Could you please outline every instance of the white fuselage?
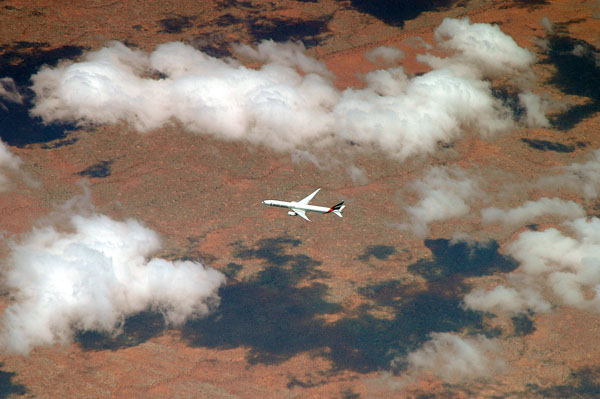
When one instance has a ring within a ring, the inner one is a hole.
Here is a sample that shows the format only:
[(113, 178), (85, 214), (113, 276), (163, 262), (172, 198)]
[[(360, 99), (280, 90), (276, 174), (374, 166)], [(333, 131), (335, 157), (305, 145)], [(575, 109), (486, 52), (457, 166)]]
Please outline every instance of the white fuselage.
[(299, 216), (310, 223), (310, 219), (306, 216), (306, 212), (328, 213), (332, 213), (341, 218), (342, 217), (342, 212), (345, 206), (343, 201), (330, 208), (321, 206), (309, 205), (309, 203), (319, 191), (320, 187), (311, 194), (299, 201), (295, 201), (265, 200), (261, 202), (264, 205), (285, 208), (290, 209), (287, 215), (294, 216)]
[(281, 207), (291, 209), (297, 209), (309, 212), (329, 213), (333, 210), (328, 207), (319, 206), (307, 204), (301, 204), (297, 202), (291, 202), (275, 200), (265, 200), (261, 203), (268, 206)]

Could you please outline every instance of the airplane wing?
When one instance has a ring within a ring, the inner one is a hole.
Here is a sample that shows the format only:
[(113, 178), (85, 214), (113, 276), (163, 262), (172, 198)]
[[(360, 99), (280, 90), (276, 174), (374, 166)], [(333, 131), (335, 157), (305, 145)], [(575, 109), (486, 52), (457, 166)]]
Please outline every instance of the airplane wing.
[(304, 198), (298, 202), (300, 204), (307, 205), (319, 191), (321, 189), (319, 188), (311, 194)]
[(292, 208), (292, 209), (296, 214), (300, 216), (304, 219), (310, 222), (310, 220), (306, 215), (305, 211), (303, 210)]

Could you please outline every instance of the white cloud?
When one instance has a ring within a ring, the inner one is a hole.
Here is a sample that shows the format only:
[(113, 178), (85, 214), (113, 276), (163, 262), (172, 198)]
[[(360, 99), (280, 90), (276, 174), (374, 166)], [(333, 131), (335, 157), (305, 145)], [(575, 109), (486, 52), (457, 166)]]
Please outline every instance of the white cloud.
[(540, 21), (540, 23), (542, 26), (546, 31), (546, 33), (551, 34), (555, 33), (554, 32), (554, 26), (553, 22), (550, 21), (548, 17), (544, 16)]
[(366, 59), (372, 62), (382, 62), (390, 64), (396, 63), (404, 57), (404, 53), (400, 49), (393, 47), (384, 46), (380, 46), (369, 51), (364, 55)]
[(539, 96), (531, 92), (527, 91), (518, 95), (520, 103), (522, 104), (526, 111), (524, 118), (524, 122), (526, 126), (534, 128), (537, 127), (550, 127), (550, 123), (546, 116), (546, 112), (548, 111), (550, 105), (547, 101), (543, 101)]
[(563, 187), (571, 191), (582, 195), (585, 200), (592, 200), (598, 197), (600, 193), (600, 150), (595, 150), (588, 161), (583, 163), (574, 163), (570, 165), (556, 168), (556, 172), (563, 172), (554, 175), (541, 178), (536, 185), (553, 189)]
[(492, 312), (498, 310), (504, 311), (513, 314), (517, 314), (528, 310), (539, 313), (545, 313), (551, 311), (551, 305), (542, 295), (537, 289), (521, 285), (519, 289), (512, 287), (507, 287), (503, 285), (499, 285), (491, 290), (477, 289), (471, 292), (464, 297), (464, 303), (468, 308), (476, 310)]
[(562, 224), (570, 234), (551, 228), (541, 231), (527, 231), (520, 234), (516, 240), (507, 245), (506, 252), (520, 262), (519, 268), (508, 276), (509, 287), (497, 287), (490, 291), (476, 290), (465, 297), (465, 303), (471, 308), (481, 310), (489, 310), (493, 308), (514, 313), (529, 310), (540, 312), (549, 311), (551, 305), (565, 305), (600, 312), (600, 219), (594, 217), (590, 218), (579, 218)]
[(494, 207), (486, 208), (482, 210), (482, 221), (484, 224), (497, 223), (502, 223), (507, 226), (516, 226), (525, 224), (534, 220), (544, 215), (550, 216), (554, 218), (559, 217), (561, 218), (572, 219), (585, 216), (585, 211), (580, 205), (573, 201), (568, 201), (557, 198), (548, 198), (544, 197), (534, 201), (527, 201), (519, 207), (515, 208), (502, 210)]
[[(300, 44), (283, 44), (266, 41), (253, 48), (242, 45), (235, 47), (239, 57), (261, 64), (257, 69), (248, 68), (231, 59), (216, 59), (182, 43), (165, 43), (149, 54), (128, 48), (116, 41), (101, 50), (86, 53), (81, 61), (61, 63), (57, 68), (44, 67), (31, 78), (36, 95), (31, 113), (42, 118), (45, 122), (66, 121), (82, 124), (127, 122), (140, 131), (148, 131), (176, 121), (192, 132), (214, 135), (223, 139), (242, 140), (280, 150), (289, 151), (312, 145), (322, 148), (352, 141), (362, 145), (355, 148), (375, 147), (400, 159), (437, 150), (438, 143), (455, 140), (467, 132), (489, 136), (514, 127), (510, 111), (492, 96), (489, 83), (485, 78), (496, 75), (525, 74), (534, 60), (530, 52), (519, 47), (497, 27), (484, 24), (471, 24), (469, 20), (447, 20), (436, 29), (437, 44), (454, 55), (444, 59), (422, 56), (435, 69), (420, 76), (408, 77), (400, 66), (372, 72), (365, 76), (368, 88), (339, 91), (332, 83), (332, 74), (323, 63), (308, 56)], [(399, 60), (400, 52), (396, 48), (375, 49), (371, 55), (393, 61)], [(533, 119), (540, 120), (541, 105), (526, 96), (530, 109), (539, 106)]]
[(9, 170), (18, 170), (22, 162), (20, 158), (11, 152), (6, 144), (0, 140), (0, 192), (5, 191), (8, 185), (9, 179), (4, 171)]
[(465, 338), (449, 333), (431, 333), (431, 340), (427, 342), (419, 349), (409, 354), (407, 358), (409, 366), (409, 373), (414, 374), (426, 371), (435, 375), (450, 383), (456, 383), (466, 380), (490, 377), (506, 369), (506, 363), (497, 355), (500, 350), (497, 341), (489, 339), (481, 335)]
[[(269, 63), (256, 70), (240, 66), (234, 62), (216, 59), (182, 43), (169, 43), (159, 46), (151, 55), (130, 49), (114, 41), (110, 47), (86, 54), (82, 62), (64, 64), (56, 68), (45, 67), (32, 77), (34, 84), (32, 88), (37, 94), (32, 114), (41, 117), (47, 122), (59, 120), (86, 123), (114, 123), (125, 120), (141, 131), (157, 128), (176, 119), (191, 131), (214, 134), (227, 139), (246, 139), (252, 142), (287, 150), (331, 130), (332, 117), (323, 111), (337, 102), (338, 93), (325, 78), (314, 73), (299, 74), (297, 68), (319, 69), (314, 61), (292, 66), (293, 58), (284, 58), (285, 63)], [(157, 70), (167, 77), (154, 79), (145, 75)]]
[(428, 231), (428, 225), (433, 222), (441, 221), (466, 215), (470, 210), (469, 200), (480, 195), (478, 191), (478, 184), (476, 180), (468, 176), (464, 170), (457, 168), (432, 167), (421, 180), (415, 181), (409, 184), (409, 188), (418, 193), (420, 198), (416, 205), (407, 207), (406, 211), (410, 220), (409, 222), (399, 225), (400, 228), (411, 229), (417, 236), (425, 236)]
[(351, 166), (347, 166), (346, 170), (352, 181), (355, 186), (360, 186), (368, 184), (369, 180), (367, 173), (362, 169), (357, 166), (353, 165), (349, 165)]
[(12, 242), (5, 279), (14, 302), (7, 307), (3, 315), (1, 341), (6, 350), (26, 354), (35, 346), (70, 342), (77, 330), (96, 330), (116, 334), (127, 316), (149, 309), (162, 313), (167, 323), (174, 325), (183, 323), (187, 318), (206, 315), (212, 306), (218, 304), (217, 289), (226, 280), (221, 273), (197, 262), (187, 261), (173, 261), (149, 257), (160, 249), (159, 235), (135, 220), (117, 221), (100, 214), (82, 215), (77, 213), (69, 218), (69, 229), (62, 230), (52, 224), (35, 228), (19, 240)]
[(470, 76), (502, 77), (529, 72), (531, 65), (536, 61), (533, 53), (520, 47), (511, 37), (503, 33), (498, 26), (482, 23), (471, 23), (469, 18), (457, 19), (446, 18), (434, 31), (434, 37), (440, 48), (453, 52), (452, 56), (445, 58), (440, 58), (429, 54), (425, 55), (418, 55), (418, 59), (436, 68), (447, 67), (457, 71), (460, 75), (466, 74)]

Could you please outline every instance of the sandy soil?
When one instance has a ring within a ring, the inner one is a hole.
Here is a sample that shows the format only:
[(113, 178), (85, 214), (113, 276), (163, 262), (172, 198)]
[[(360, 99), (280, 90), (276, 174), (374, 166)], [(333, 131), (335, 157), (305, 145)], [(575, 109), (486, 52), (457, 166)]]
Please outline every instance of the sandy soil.
[[(431, 244), (393, 226), (405, 216), (395, 194), (427, 165), (451, 162), (469, 168), (485, 167), (510, 173), (496, 182), (532, 180), (554, 166), (569, 164), (600, 145), (600, 116), (596, 113), (566, 130), (521, 128), (488, 141), (471, 135), (427, 159), (413, 159), (400, 163), (381, 154), (357, 155), (352, 161), (368, 171), (368, 184), (355, 186), (342, 165), (320, 168), (308, 162), (292, 163), (288, 154), (189, 133), (174, 125), (141, 135), (124, 124), (74, 130), (54, 139), (31, 142), (3, 137), (22, 160), (24, 177), (14, 173), (10, 191), (0, 193), (0, 229), (9, 237), (28, 231), (57, 205), (81, 192), (80, 180), (86, 176), (97, 211), (117, 219), (134, 218), (160, 233), (164, 246), (160, 256), (170, 259), (193, 258), (229, 274), (220, 314), (173, 329), (164, 327), (154, 314), (143, 315), (118, 339), (83, 336), (74, 345), (36, 348), (29, 356), (0, 354), (0, 397), (74, 398), (195, 398), (387, 398), (521, 398), (558, 397), (568, 391), (575, 398), (591, 398), (600, 393), (599, 315), (563, 306), (550, 314), (525, 316), (535, 327), (519, 335), (510, 317), (482, 315), (482, 327), (465, 324), (465, 329), (491, 334), (500, 329), (501, 356), (510, 364), (506, 372), (487, 379), (448, 384), (428, 373), (411, 380), (393, 374), (385, 360), (387, 344), (406, 338), (394, 330), (394, 323), (404, 320), (384, 295), (429, 300), (420, 311), (422, 315), (465, 294), (461, 284), (484, 288), (504, 279), (501, 272), (476, 277), (460, 276), (430, 284), (410, 266), (436, 258)], [(203, 1), (82, 1), (56, 6), (56, 2), (7, 0), (0, 3), (0, 34), (3, 56), (0, 76), (13, 76), (22, 85), (41, 65), (119, 40), (149, 51), (162, 42), (184, 40), (215, 55), (229, 55), (231, 42), (252, 43), (271, 36), (308, 42), (308, 54), (323, 60), (335, 75), (337, 88), (363, 85), (358, 76), (378, 67), (364, 58), (365, 51), (383, 45), (399, 47), (407, 54), (402, 66), (413, 74), (428, 70), (414, 58), (418, 51), (409, 39), (419, 36), (431, 44), (435, 27), (446, 17), (469, 17), (476, 22), (496, 23), (520, 45), (545, 58), (536, 42), (547, 35), (539, 21), (547, 16), (563, 34), (599, 47), (600, 29), (598, 3), (593, 1), (461, 1), (423, 11), (404, 21), (385, 21), (348, 1)], [(343, 197), (347, 202), (344, 219), (318, 219), (310, 224), (259, 204), (265, 198), (302, 198), (316, 187), (328, 187), (319, 194), (319, 203), (333, 203)], [(449, 239), (456, 230), (497, 241), (500, 253), (518, 231), (491, 226), (481, 229), (479, 215), (431, 226), (429, 239)], [(550, 84), (554, 66), (538, 62), (534, 68), (539, 80), (534, 90), (558, 100), (575, 102), (583, 100)], [(284, 253), (289, 259), (280, 266), (295, 282), (274, 287), (261, 284), (260, 271), (276, 265), (274, 259)], [(244, 295), (252, 295), (254, 311), (276, 323), (244, 323), (234, 318), (245, 310)], [(539, 150), (520, 139), (571, 146), (572, 151)], [(368, 296), (365, 290), (378, 284), (394, 292)], [(461, 307), (455, 305), (445, 317), (462, 319)], [(505, 206), (516, 205), (533, 193), (507, 199)], [(4, 308), (12, 300), (6, 293), (0, 299)], [(277, 26), (293, 26), (285, 32)]]

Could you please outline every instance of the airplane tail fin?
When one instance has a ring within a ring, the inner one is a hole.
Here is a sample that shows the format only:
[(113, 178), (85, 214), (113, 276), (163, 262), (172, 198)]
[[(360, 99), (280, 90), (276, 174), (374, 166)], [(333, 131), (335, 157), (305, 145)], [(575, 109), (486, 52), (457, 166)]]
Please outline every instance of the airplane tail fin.
[(339, 217), (343, 217), (342, 214), (343, 209), (345, 208), (344, 202), (342, 199), (342, 201), (331, 208), (331, 211)]

